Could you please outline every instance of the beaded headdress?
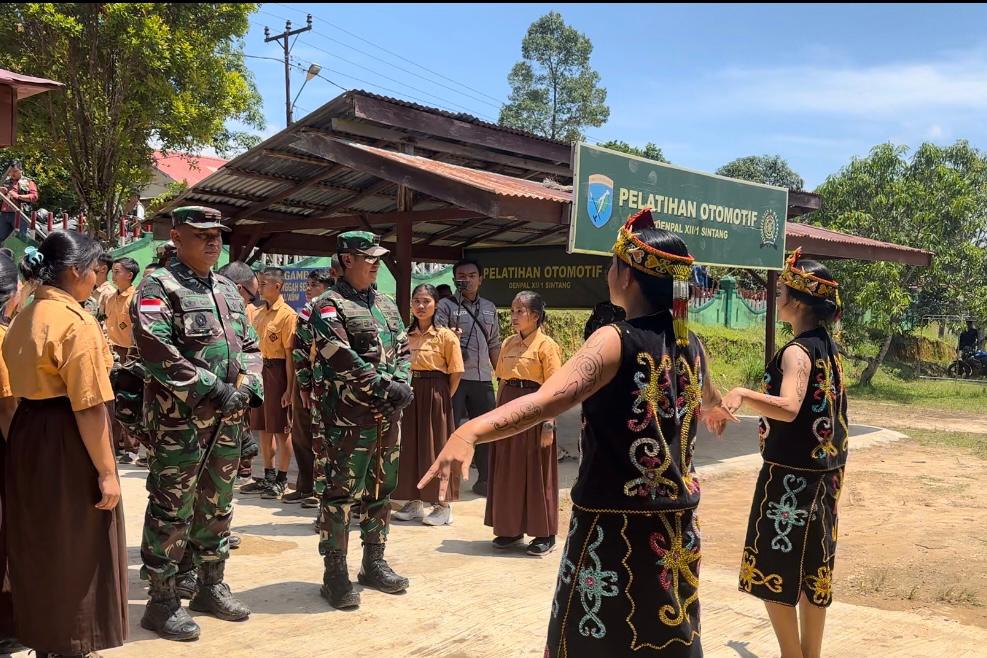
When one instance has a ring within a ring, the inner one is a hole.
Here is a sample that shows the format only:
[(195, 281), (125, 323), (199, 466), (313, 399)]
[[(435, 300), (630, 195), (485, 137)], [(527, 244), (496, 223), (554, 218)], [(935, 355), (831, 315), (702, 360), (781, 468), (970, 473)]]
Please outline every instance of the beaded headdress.
[(681, 256), (662, 251), (647, 244), (635, 235), (635, 231), (655, 227), (651, 209), (645, 208), (630, 216), (620, 229), (612, 252), (621, 260), (633, 268), (652, 276), (673, 279), (673, 304), (672, 308), (673, 326), (677, 342), (681, 346), (688, 345), (688, 304), (690, 292), (689, 282), (694, 258), (690, 255)]
[(798, 248), (790, 255), (780, 276), (780, 281), (792, 289), (817, 298), (832, 300), (836, 305), (838, 314), (842, 311), (842, 302), (839, 292), (839, 283), (834, 280), (829, 280), (807, 272), (797, 265), (801, 256), (801, 248)]

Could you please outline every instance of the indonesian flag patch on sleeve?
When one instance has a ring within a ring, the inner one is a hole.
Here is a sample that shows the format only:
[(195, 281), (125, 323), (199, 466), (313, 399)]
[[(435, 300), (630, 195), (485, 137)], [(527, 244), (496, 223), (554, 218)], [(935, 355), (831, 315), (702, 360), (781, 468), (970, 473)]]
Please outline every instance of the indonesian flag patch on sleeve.
[(323, 321), (327, 321), (336, 319), (337, 315), (337, 309), (333, 306), (329, 306), (321, 308), (320, 316)]
[(162, 312), (163, 306), (163, 302), (161, 299), (147, 298), (142, 298), (139, 303), (139, 313), (158, 313)]
[(309, 307), (305, 305), (299, 313), (299, 317), (304, 321), (308, 322), (311, 316), (311, 311)]

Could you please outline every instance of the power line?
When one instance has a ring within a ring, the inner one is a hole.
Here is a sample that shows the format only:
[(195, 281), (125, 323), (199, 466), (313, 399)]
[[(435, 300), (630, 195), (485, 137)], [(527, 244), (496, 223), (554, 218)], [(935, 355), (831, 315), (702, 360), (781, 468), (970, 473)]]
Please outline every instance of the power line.
[(302, 44), (324, 53), (335, 59), (372, 73), (384, 79), (404, 86), (419, 93), (424, 94), (445, 103), (450, 106), (459, 108), (465, 111), (482, 117), (491, 120), (490, 118), (475, 112), (473, 109), (459, 104), (449, 99), (442, 97), (389, 76), (373, 69), (339, 56), (307, 42), (302, 42)]
[[(437, 72), (407, 58), (384, 47), (351, 32), (319, 16), (320, 21), (352, 37), (370, 45), (397, 58), (443, 79), (458, 85), (464, 88), (486, 97), (498, 103), (503, 104), (502, 100), (485, 92), (476, 89), (454, 79)], [(281, 7), (294, 11), (304, 13), (294, 7), (279, 3), (274, 3)]]

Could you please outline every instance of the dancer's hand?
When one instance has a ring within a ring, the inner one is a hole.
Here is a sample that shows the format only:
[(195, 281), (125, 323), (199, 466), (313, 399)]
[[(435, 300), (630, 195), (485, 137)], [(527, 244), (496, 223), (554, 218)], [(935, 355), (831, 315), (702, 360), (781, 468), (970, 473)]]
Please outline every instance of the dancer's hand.
[(449, 439), (431, 467), (418, 484), (418, 489), (424, 489), (436, 477), (439, 481), (438, 502), (445, 502), (449, 485), (450, 478), (461, 476), (463, 481), (469, 480), (469, 470), (473, 455), (475, 437), (463, 435), (457, 430)]
[(738, 418), (721, 405), (707, 409), (703, 408), (702, 418), (708, 430), (716, 436), (721, 436), (728, 422), (740, 422)]
[(555, 436), (555, 427), (542, 424), (540, 434), (540, 448), (550, 448), (554, 442)]
[(744, 399), (742, 391), (744, 390), (738, 387), (731, 390), (722, 398), (721, 405), (724, 409), (732, 415), (739, 410), (743, 403)]

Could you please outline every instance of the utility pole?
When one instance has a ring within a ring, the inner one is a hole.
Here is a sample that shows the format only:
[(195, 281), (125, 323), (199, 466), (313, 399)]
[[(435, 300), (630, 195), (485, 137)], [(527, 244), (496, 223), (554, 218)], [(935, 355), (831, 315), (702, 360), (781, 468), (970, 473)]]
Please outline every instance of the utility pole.
[(265, 44), (274, 41), (278, 41), (282, 42), (284, 54), (285, 78), (286, 110), (286, 128), (292, 124), (292, 104), (290, 94), (290, 63), (289, 59), (291, 47), (289, 44), (289, 38), (312, 29), (312, 14), (307, 14), (307, 27), (291, 30), (291, 20), (286, 20), (285, 26), (285, 30), (282, 34), (271, 36), (269, 28), (265, 26)]

